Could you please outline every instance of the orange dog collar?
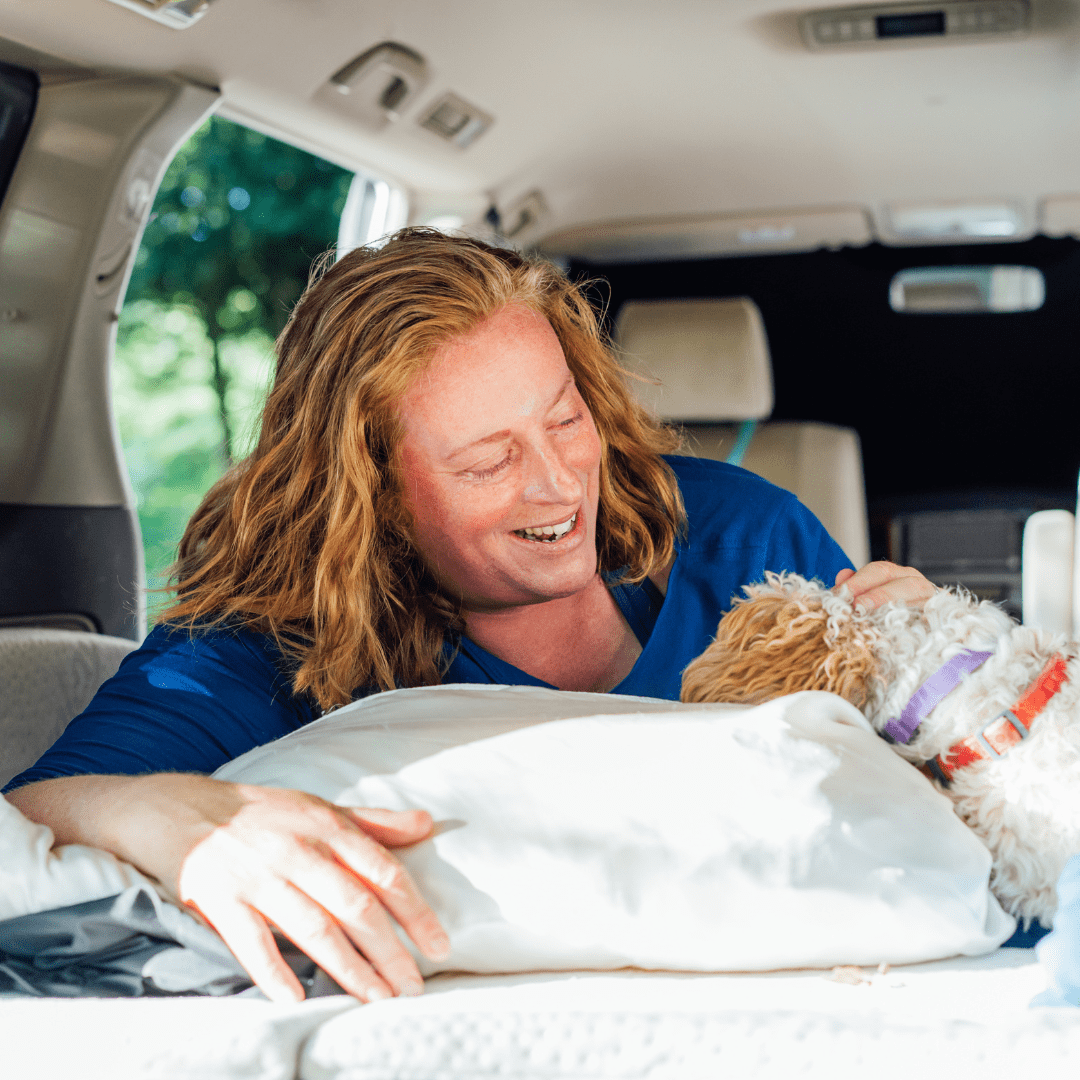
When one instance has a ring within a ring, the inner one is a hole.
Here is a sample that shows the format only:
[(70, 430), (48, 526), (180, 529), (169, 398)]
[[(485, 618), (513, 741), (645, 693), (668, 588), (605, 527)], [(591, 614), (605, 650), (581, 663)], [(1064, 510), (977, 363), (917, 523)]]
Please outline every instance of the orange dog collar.
[(1028, 736), (1031, 723), (1067, 680), (1067, 658), (1059, 653), (1052, 656), (1036, 680), (1011, 708), (998, 714), (975, 735), (965, 738), (921, 767), (921, 771), (948, 786), (957, 770), (983, 760), (1000, 757)]

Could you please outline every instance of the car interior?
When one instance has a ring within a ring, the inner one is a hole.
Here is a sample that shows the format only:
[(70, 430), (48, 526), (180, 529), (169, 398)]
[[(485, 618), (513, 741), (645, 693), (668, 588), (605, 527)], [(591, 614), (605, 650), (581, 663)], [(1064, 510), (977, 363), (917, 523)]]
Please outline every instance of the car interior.
[(1073, 596), (1080, 381), (1080, 4), (1075, 0), (981, 0), (819, 7), (776, 0), (0, 0), (0, 667), (3, 782), (34, 761), (147, 631), (146, 574), (136, 499), (116, 422), (112, 369), (118, 321), (159, 184), (178, 150), (212, 115), (295, 147), (355, 174), (338, 232), (341, 253), (408, 223), (461, 232), (549, 257), (586, 288), (644, 404), (684, 430), (686, 453), (737, 463), (799, 496), (858, 566), (878, 558), (916, 567), (937, 584), (960, 584), (1030, 624), (1073, 634), (1080, 606)]

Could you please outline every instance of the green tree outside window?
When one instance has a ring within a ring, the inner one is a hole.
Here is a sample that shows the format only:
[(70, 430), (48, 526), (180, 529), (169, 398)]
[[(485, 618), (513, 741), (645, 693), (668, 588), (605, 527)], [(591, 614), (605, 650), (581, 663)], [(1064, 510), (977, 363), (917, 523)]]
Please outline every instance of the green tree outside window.
[[(123, 449), (136, 495), (150, 589), (163, 587), (186, 522), (209, 487), (250, 449), (273, 370), (273, 343), (307, 283), (312, 262), (336, 242), (339, 220), (353, 174), (304, 151), (214, 116), (180, 150), (163, 179), (138, 255), (120, 320), (113, 374), (114, 398)], [(153, 591), (148, 598), (149, 621), (169, 598)]]

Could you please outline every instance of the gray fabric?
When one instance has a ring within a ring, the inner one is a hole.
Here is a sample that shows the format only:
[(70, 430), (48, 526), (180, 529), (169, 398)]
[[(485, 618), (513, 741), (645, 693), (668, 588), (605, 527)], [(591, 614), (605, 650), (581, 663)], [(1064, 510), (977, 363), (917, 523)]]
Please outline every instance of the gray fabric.
[[(63, 997), (128, 997), (182, 995), (227, 996), (245, 991), (257, 997), (250, 979), (219, 937), (180, 909), (166, 903), (148, 886), (134, 886), (119, 895), (0, 922), (0, 991), (4, 994)], [(284, 956), (311, 997), (341, 992), (313, 963), (288, 942), (279, 942)]]
[(0, 786), (34, 763), (63, 732), (69, 721), (85, 708), (101, 684), (115, 672), (124, 656), (137, 647), (134, 641), (102, 635), (63, 630), (0, 627)]

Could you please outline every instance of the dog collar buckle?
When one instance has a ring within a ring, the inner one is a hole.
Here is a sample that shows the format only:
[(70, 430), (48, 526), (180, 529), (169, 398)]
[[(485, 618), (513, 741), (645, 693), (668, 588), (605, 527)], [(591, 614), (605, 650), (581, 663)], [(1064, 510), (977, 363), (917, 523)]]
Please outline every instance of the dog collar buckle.
[(998, 714), (975, 735), (965, 738), (925, 765), (923, 772), (948, 786), (957, 770), (980, 761), (999, 758), (1028, 736), (1032, 720), (1039, 714), (1067, 680), (1067, 658), (1060, 654), (1054, 654), (1047, 663), (1039, 676), (1012, 708)]

